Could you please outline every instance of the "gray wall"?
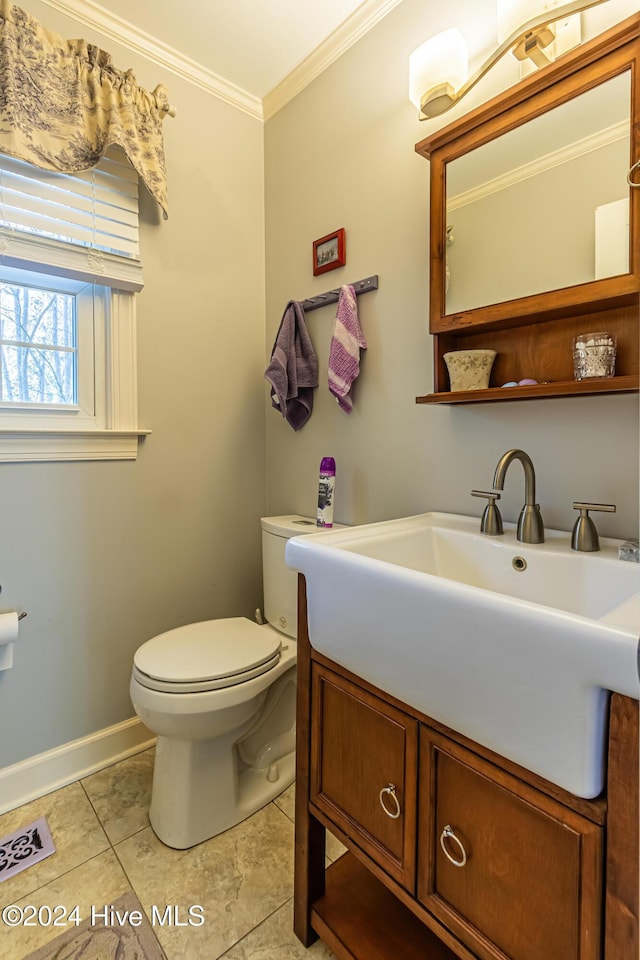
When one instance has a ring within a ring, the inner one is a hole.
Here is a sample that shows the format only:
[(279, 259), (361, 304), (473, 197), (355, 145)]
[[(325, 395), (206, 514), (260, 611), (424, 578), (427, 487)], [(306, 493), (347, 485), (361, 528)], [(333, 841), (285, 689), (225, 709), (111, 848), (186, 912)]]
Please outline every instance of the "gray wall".
[[(638, 398), (600, 397), (461, 408), (416, 406), (415, 397), (432, 389), (427, 292), (428, 164), (413, 153), (414, 143), (429, 133), (406, 98), (408, 55), (423, 38), (456, 22), (464, 26), (471, 0), (450, 0), (436, 9), (420, 0), (406, 0), (264, 126), (36, 0), (23, 0), (22, 6), (65, 37), (84, 36), (111, 51), (118, 66), (133, 68), (144, 87), (166, 83), (179, 116), (165, 121), (171, 219), (163, 224), (150, 201), (143, 205), (142, 246), (147, 284), (137, 303), (140, 423), (154, 432), (142, 444), (138, 462), (0, 465), (0, 609), (26, 609), (12, 671), (0, 674), (0, 767), (20, 760), (133, 716), (127, 690), (133, 652), (147, 637), (187, 621), (251, 613), (261, 600), (259, 516), (266, 511), (315, 513), (318, 464), (324, 454), (338, 458), (336, 521), (366, 522), (433, 509), (479, 513), (468, 491), (490, 481), (498, 455), (513, 445), (529, 451), (538, 470), (539, 497), (547, 524), (569, 528), (574, 497), (617, 502), (619, 513), (601, 518), (601, 532), (621, 537), (638, 531)], [(309, 326), (320, 359), (322, 382), (311, 421), (296, 435), (270, 407), (262, 374), (285, 303), (373, 273), (380, 274), (380, 290), (361, 301), (362, 322), (369, 343), (351, 417), (340, 411), (325, 387), (333, 308), (310, 313)], [(311, 241), (341, 226), (347, 229), (347, 267), (314, 279), (311, 273)], [(464, 105), (461, 113), (513, 80), (513, 67), (500, 64)], [(589, 19), (601, 29), (633, 11), (633, 2), (610, 0)], [(507, 480), (505, 515), (513, 520), (522, 499), (522, 481), (516, 470)], [(491, 17), (494, 0), (473, 0), (474, 17), (481, 2)], [(265, 256), (267, 276), (266, 342), (264, 290)], [(265, 417), (268, 457), (265, 485)]]
[[(320, 360), (320, 383), (311, 420), (296, 435), (274, 410), (267, 412), (268, 510), (314, 513), (320, 457), (333, 455), (337, 462), (335, 519), (347, 523), (362, 523), (437, 509), (479, 516), (482, 504), (470, 496), (470, 489), (490, 483), (497, 460), (509, 447), (523, 447), (532, 457), (537, 470), (539, 499), (546, 525), (569, 530), (574, 520), (571, 501), (583, 498), (618, 504), (618, 513), (599, 517), (600, 532), (613, 536), (638, 535), (638, 396), (605, 396), (466, 406), (415, 405), (415, 397), (432, 391), (432, 343), (428, 331), (428, 163), (414, 153), (414, 143), (517, 79), (515, 60), (500, 63), (450, 115), (421, 125), (406, 95), (408, 54), (434, 31), (430, 16), (441, 16), (438, 28), (465, 23), (465, 0), (452, 0), (436, 14), (421, 0), (405, 0), (266, 125), (265, 148), (266, 175), (267, 341), (270, 346), (287, 299), (304, 297), (377, 273), (381, 288), (360, 298), (360, 318), (368, 342), (350, 416), (340, 410), (326, 387), (329, 346), (335, 308), (327, 306), (308, 315), (308, 327)], [(311, 241), (344, 226), (347, 238), (347, 266), (313, 279), (311, 271)], [(585, 20), (591, 36), (634, 11), (634, 4), (611, 1)], [(515, 520), (523, 499), (523, 473), (517, 465), (506, 479), (505, 518)], [(493, 1), (483, 0), (487, 17), (493, 16)]]
[(154, 431), (142, 442), (137, 462), (0, 464), (0, 609), (26, 609), (11, 671), (0, 674), (0, 767), (134, 716), (128, 693), (133, 652), (142, 642), (157, 633), (189, 621), (231, 615), (250, 615), (261, 601), (260, 518), (265, 509), (264, 352), (264, 243), (263, 124), (149, 63), (34, 0), (24, 0), (23, 7), (66, 37), (86, 36), (112, 53), (117, 67), (134, 67), (138, 81), (148, 88), (164, 82), (179, 113), (164, 123), (169, 185), (170, 219), (162, 223), (152, 201), (143, 197), (141, 243), (146, 285), (138, 300), (138, 357), (140, 425)]

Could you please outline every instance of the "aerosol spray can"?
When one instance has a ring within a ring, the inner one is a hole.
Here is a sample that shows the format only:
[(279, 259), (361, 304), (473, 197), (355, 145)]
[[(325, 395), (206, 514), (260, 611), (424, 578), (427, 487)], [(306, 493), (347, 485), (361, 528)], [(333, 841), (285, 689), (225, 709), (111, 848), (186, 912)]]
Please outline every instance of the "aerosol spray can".
[(317, 527), (331, 528), (333, 524), (334, 497), (336, 468), (334, 458), (330, 457), (325, 457), (321, 460), (319, 476), (318, 504), (317, 513)]

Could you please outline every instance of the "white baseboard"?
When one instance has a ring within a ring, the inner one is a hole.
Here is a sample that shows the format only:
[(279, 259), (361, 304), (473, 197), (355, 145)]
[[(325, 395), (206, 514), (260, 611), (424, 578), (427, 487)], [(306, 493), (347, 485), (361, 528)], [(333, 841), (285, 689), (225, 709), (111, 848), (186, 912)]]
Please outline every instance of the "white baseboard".
[(0, 769), (0, 814), (6, 812), (96, 772), (101, 769), (153, 746), (156, 737), (135, 717), (14, 764)]

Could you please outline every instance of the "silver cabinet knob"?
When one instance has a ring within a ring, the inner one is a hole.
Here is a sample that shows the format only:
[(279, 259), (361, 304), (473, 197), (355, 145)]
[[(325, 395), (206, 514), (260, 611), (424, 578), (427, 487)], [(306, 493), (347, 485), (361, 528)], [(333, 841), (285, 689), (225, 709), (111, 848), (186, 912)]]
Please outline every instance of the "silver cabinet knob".
[[(396, 792), (396, 787), (391, 783), (380, 790), (379, 799), (382, 808), (386, 815), (393, 819), (399, 819), (401, 812), (400, 804)], [(386, 805), (389, 798), (393, 803), (392, 810)]]
[[(449, 861), (455, 866), (460, 868), (464, 867), (467, 861), (467, 854), (461, 841), (455, 834), (450, 825), (446, 825), (443, 829), (439, 839), (442, 850)], [(447, 848), (448, 841), (454, 844), (459, 855), (457, 858), (452, 855)]]

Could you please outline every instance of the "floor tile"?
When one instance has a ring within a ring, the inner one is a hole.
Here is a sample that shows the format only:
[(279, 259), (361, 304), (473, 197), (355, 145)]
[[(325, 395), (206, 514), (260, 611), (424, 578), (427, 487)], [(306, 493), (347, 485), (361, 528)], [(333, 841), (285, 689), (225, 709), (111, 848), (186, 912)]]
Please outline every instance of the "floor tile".
[(295, 781), (281, 794), (273, 800), (274, 804), (278, 806), (293, 823), (295, 820)]
[[(246, 821), (218, 836), (187, 851), (172, 850), (160, 843), (149, 827), (117, 845), (115, 850), (134, 889), (151, 919), (154, 909), (162, 915), (167, 907), (177, 907), (180, 921), (186, 926), (155, 925), (154, 930), (169, 960), (214, 960), (293, 896), (293, 824), (272, 803)], [(195, 905), (200, 905), (204, 913), (204, 924), (188, 925), (188, 910)]]
[(109, 847), (108, 840), (84, 791), (79, 783), (75, 783), (0, 816), (0, 837), (6, 836), (15, 830), (45, 816), (56, 848), (54, 854), (20, 873), (0, 883), (0, 906), (12, 903), (94, 857)]
[[(295, 822), (295, 782), (287, 790), (273, 801), (289, 818), (293, 822)], [(335, 837), (327, 830), (326, 835), (326, 856), (332, 863), (346, 851), (346, 847)]]
[(149, 826), (148, 812), (150, 803), (155, 749), (151, 749), (128, 758), (104, 769), (86, 778), (81, 782), (111, 843), (115, 844), (131, 836), (138, 831)]
[[(19, 926), (12, 928), (0, 923), (0, 956), (5, 960), (21, 960), (28, 954), (67, 930), (69, 926), (53, 926), (49, 919), (49, 912), (45, 908), (51, 908), (53, 918), (62, 924), (77, 904), (79, 922), (91, 917), (92, 906), (96, 911), (102, 910), (131, 888), (113, 850), (109, 849), (17, 901), (16, 906), (23, 908), (30, 906), (45, 909), (33, 920), (34, 926)], [(64, 907), (64, 916), (61, 910), (54, 911), (54, 907)], [(32, 867), (25, 874), (37, 868)]]
[(305, 960), (334, 960), (335, 956), (322, 941), (316, 941), (309, 949), (305, 949), (293, 932), (293, 901), (289, 901), (224, 954), (224, 960)]
[(332, 863), (346, 852), (347, 848), (334, 836), (328, 831), (326, 833), (326, 856)]

